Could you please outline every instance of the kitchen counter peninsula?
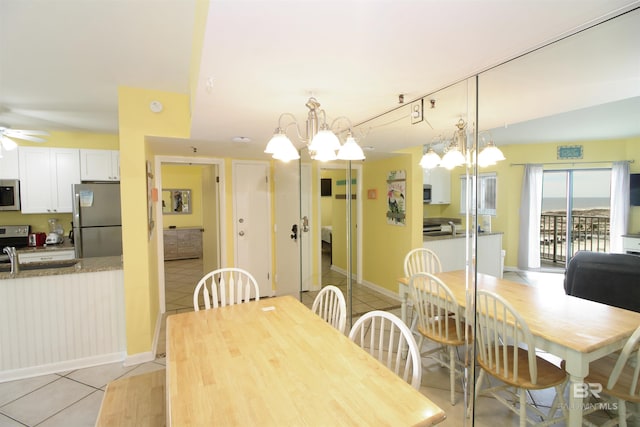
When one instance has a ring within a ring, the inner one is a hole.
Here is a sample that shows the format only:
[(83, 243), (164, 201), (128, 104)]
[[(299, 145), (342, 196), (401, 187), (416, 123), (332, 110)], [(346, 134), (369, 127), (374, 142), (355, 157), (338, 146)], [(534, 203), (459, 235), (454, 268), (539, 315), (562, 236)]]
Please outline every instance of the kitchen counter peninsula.
[[(0, 382), (92, 366), (123, 361), (126, 356), (126, 340), (123, 269), (121, 256), (111, 256), (58, 261), (36, 262), (19, 265), (23, 269), (12, 278), (10, 272), (0, 272)], [(72, 265), (68, 267), (47, 268), (51, 265)]]
[[(464, 269), (466, 264), (465, 249), (465, 233), (457, 233), (455, 236), (449, 233), (445, 235), (423, 235), (423, 247), (433, 250), (438, 256), (441, 262), (443, 271), (451, 271)], [(503, 269), (502, 232), (482, 232), (477, 234), (477, 271), (486, 274), (501, 278), (503, 273)]]

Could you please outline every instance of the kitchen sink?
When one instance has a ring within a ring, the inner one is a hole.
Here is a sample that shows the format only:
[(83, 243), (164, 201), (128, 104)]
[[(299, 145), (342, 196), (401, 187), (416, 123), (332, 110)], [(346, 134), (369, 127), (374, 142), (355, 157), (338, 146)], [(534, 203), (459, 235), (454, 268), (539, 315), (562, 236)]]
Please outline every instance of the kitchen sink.
[[(79, 262), (76, 258), (71, 260), (66, 260), (47, 262), (38, 262), (32, 263), (20, 264), (19, 269), (21, 271), (27, 271), (47, 269), (55, 269), (73, 267)], [(0, 272), (7, 272), (11, 271), (11, 267), (10, 263), (0, 263)]]

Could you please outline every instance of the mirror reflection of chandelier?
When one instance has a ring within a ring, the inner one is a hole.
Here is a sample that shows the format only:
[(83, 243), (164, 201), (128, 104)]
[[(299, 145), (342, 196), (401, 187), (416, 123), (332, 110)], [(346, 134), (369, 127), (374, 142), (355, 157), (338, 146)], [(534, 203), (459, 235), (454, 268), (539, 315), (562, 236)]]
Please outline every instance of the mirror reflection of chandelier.
[[(445, 142), (444, 153), (442, 157), (434, 150), (432, 142), (427, 149), (419, 163), (423, 168), (428, 169), (434, 168), (440, 166), (450, 170), (458, 166), (467, 165), (469, 166), (476, 163), (475, 154), (476, 153), (475, 146), (468, 148), (466, 134), (466, 122), (461, 118), (456, 125), (452, 140)], [(506, 159), (500, 149), (495, 146), (490, 133), (487, 131), (480, 133), (480, 139), (487, 142), (478, 155), (478, 166), (483, 167), (494, 165), (499, 161)]]
[[(349, 119), (342, 116), (335, 119), (330, 127), (327, 123), (325, 111), (320, 108), (320, 103), (313, 96), (304, 104), (309, 110), (306, 125), (306, 135), (301, 134), (296, 117), (290, 113), (282, 113), (273, 136), (267, 145), (264, 152), (271, 154), (273, 158), (286, 162), (300, 158), (299, 152), (286, 134), (287, 128), (295, 126), (298, 138), (306, 144), (312, 159), (324, 162), (335, 160), (363, 160), (365, 156), (361, 148), (356, 142), (352, 132), (352, 125)], [(332, 130), (340, 120), (346, 121), (348, 125), (347, 132), (347, 137), (344, 144), (340, 144), (340, 140)], [(291, 118), (289, 122), (283, 125), (283, 121), (285, 117)]]

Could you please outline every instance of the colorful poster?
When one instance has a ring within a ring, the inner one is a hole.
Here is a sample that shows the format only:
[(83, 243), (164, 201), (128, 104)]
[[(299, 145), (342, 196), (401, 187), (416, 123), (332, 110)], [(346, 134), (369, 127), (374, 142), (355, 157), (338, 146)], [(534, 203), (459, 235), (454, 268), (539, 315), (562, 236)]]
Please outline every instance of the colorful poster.
[(395, 171), (390, 171), (387, 180), (387, 194), (388, 210), (386, 214), (388, 224), (393, 225), (400, 225), (404, 226), (406, 223), (406, 201), (405, 197), (406, 193), (406, 172), (403, 170), (399, 170)]

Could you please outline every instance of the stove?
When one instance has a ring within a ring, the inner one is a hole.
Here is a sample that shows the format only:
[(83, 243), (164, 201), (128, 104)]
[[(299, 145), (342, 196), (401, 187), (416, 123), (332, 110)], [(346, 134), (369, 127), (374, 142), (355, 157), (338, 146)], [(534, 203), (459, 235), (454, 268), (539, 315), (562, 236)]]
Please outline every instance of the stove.
[(9, 225), (7, 226), (0, 226), (0, 250), (6, 246), (23, 247), (28, 246), (28, 237), (30, 229), (30, 225)]

